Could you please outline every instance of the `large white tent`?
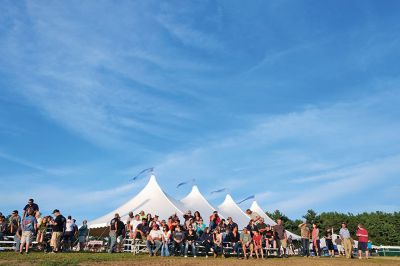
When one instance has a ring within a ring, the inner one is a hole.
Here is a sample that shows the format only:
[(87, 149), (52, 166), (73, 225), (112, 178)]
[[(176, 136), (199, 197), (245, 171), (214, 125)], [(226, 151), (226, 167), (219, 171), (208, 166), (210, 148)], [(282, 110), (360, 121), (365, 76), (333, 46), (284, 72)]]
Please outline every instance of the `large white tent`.
[(227, 194), (224, 201), (221, 205), (218, 206), (218, 211), (222, 216), (227, 217), (232, 217), (234, 222), (238, 224), (240, 230), (244, 227), (248, 225), (250, 218), (235, 202), (232, 197), (228, 194)]
[(178, 216), (182, 216), (185, 209), (182, 203), (172, 198), (163, 191), (159, 185), (154, 175), (152, 175), (149, 181), (145, 187), (134, 197), (118, 208), (99, 218), (89, 222), (88, 224), (90, 228), (94, 228), (103, 227), (107, 226), (112, 218), (114, 218), (115, 213), (117, 213), (121, 216), (121, 220), (124, 221), (126, 220), (129, 212), (137, 213), (142, 210), (146, 213), (156, 214), (162, 219), (168, 219), (169, 216), (174, 213), (177, 213)]
[[(259, 214), (259, 216), (263, 218), (266, 224), (270, 224), (271, 226), (276, 225), (276, 222), (269, 217), (262, 209), (255, 200), (254, 202), (253, 200), (252, 206), (251, 204), (250, 210)], [(300, 239), (301, 237), (291, 232), (286, 230), (287, 237), (292, 236), (292, 239)]]
[(197, 186), (193, 186), (191, 191), (187, 196), (180, 200), (183, 203), (187, 210), (191, 210), (193, 215), (195, 210), (200, 212), (200, 213), (203, 217), (204, 221), (208, 221), (207, 219), (209, 215), (210, 215), (216, 210), (204, 197), (200, 192)]

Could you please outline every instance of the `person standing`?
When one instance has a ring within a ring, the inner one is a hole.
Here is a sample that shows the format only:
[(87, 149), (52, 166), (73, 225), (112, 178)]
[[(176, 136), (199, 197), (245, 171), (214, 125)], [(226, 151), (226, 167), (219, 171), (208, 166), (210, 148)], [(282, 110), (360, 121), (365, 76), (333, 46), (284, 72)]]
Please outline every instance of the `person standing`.
[(364, 228), (362, 224), (358, 224), (358, 229), (356, 233), (356, 235), (358, 238), (358, 249), (359, 259), (362, 259), (362, 253), (364, 250), (366, 259), (370, 258), (369, 257), (368, 242), (368, 231)]
[(312, 235), (311, 233), (312, 239), (313, 247), (315, 251), (316, 256), (320, 257), (321, 253), (320, 243), (319, 234), (319, 229), (316, 223), (313, 223)]
[(49, 223), (53, 226), (53, 230), (51, 238), (50, 244), (53, 249), (53, 252), (58, 252), (60, 249), (60, 241), (63, 234), (65, 230), (66, 224), (66, 220), (64, 216), (62, 215), (58, 209), (53, 210), (53, 215), (56, 217)]
[(342, 225), (342, 227), (339, 232), (340, 237), (344, 246), (346, 258), (350, 259), (351, 257), (352, 259), (352, 241), (350, 233), (346, 225), (347, 224), (343, 222)]
[(333, 258), (335, 255), (334, 251), (334, 247), (332, 238), (333, 232), (333, 228), (331, 229), (327, 229), (325, 232), (325, 237), (326, 245), (328, 249), (329, 255), (330, 256)]
[(23, 252), (24, 246), (25, 243), (25, 252), (27, 255), (29, 251), (29, 247), (31, 243), (33, 235), (36, 232), (37, 228), (37, 223), (36, 219), (33, 214), (35, 213), (32, 209), (28, 209), (26, 213), (26, 217), (23, 218), (22, 223), (22, 233), (20, 249), (20, 254), (24, 253)]
[(337, 247), (338, 253), (339, 256), (344, 255), (342, 243), (342, 239), (341, 241), (340, 236), (337, 236), (336, 240), (335, 238), (335, 243)]
[(108, 252), (111, 253), (115, 252), (115, 250), (117, 242), (117, 232), (119, 223), (118, 222), (120, 218), (119, 214), (117, 213), (115, 213), (114, 217), (110, 222), (109, 230), (110, 228), (109, 237), (110, 241), (108, 242), (110, 243), (109, 250)]
[(71, 216), (67, 216), (65, 232), (64, 233), (64, 243), (65, 251), (70, 251), (72, 247), (72, 241), (74, 233), (73, 221)]
[(286, 231), (283, 225), (282, 226), (282, 221), (283, 220), (279, 219), (277, 220), (277, 224), (273, 226), (273, 229), (278, 250), (278, 256), (280, 256), (281, 248), (282, 246), (283, 251), (283, 255), (281, 256), (286, 258), (288, 257), (286, 253), (287, 243), (287, 238)]
[(300, 228), (301, 234), (302, 252), (302, 256), (310, 257), (310, 252), (309, 248), (310, 244), (309, 245), (310, 234), (310, 230), (307, 224), (306, 220), (302, 220), (304, 221), (298, 226)]
[(80, 251), (83, 251), (86, 245), (87, 238), (89, 231), (87, 225), (87, 220), (84, 220), (81, 227), (78, 230), (78, 235), (79, 245)]

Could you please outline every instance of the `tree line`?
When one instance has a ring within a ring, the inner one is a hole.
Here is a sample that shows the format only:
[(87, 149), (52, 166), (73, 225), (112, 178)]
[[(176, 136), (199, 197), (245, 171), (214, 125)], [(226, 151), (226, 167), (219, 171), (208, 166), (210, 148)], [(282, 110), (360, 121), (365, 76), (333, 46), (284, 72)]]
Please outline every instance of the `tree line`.
[[(389, 213), (377, 211), (368, 213), (366, 212), (358, 214), (331, 212), (323, 212), (318, 214), (313, 210), (308, 210), (306, 214), (303, 217), (309, 224), (316, 223), (320, 229), (321, 236), (322, 238), (326, 229), (333, 228), (335, 233), (338, 234), (342, 222), (346, 222), (347, 225), (353, 238), (357, 240), (356, 233), (358, 223), (362, 223), (369, 233), (369, 238), (374, 245), (387, 245), (400, 246), (400, 212)], [(292, 220), (278, 210), (271, 213), (267, 212), (265, 213), (274, 220), (280, 218), (287, 230), (300, 235), (300, 230), (297, 226), (304, 221), (298, 219)]]

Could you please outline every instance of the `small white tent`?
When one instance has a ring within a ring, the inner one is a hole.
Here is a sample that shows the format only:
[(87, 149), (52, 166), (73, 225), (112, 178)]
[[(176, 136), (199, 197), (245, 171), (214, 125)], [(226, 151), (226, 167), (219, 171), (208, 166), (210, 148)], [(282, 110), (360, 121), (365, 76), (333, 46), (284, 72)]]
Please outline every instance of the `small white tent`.
[(194, 211), (199, 211), (204, 221), (208, 222), (208, 217), (216, 210), (204, 197), (200, 192), (197, 186), (195, 184), (192, 188), (191, 192), (185, 197), (180, 201), (183, 203), (187, 210), (191, 210), (192, 214), (193, 215), (194, 215)]
[(218, 206), (218, 211), (222, 216), (227, 217), (232, 217), (234, 222), (238, 223), (239, 229), (239, 230), (243, 229), (243, 227), (247, 226), (250, 219), (248, 215), (236, 204), (232, 197), (228, 194), (227, 194), (224, 201), (221, 205)]
[(158, 184), (156, 179), (153, 174), (145, 187), (134, 197), (118, 208), (99, 218), (89, 222), (89, 228), (94, 228), (103, 227), (107, 226), (112, 218), (114, 218), (115, 213), (117, 213), (121, 216), (121, 220), (125, 222), (127, 218), (129, 212), (137, 213), (142, 210), (146, 213), (150, 213), (153, 215), (157, 214), (161, 219), (167, 219), (171, 214), (175, 213), (179, 216), (182, 216), (185, 208), (180, 202), (172, 198), (165, 193)]
[[(251, 204), (250, 210), (257, 213), (264, 219), (265, 223), (270, 225), (272, 226), (276, 224), (276, 222), (269, 217), (262, 209), (255, 200), (254, 202), (253, 200), (252, 206)], [(300, 239), (301, 237), (297, 235), (286, 230), (287, 237), (292, 236), (292, 239), (297, 240), (295, 239)]]

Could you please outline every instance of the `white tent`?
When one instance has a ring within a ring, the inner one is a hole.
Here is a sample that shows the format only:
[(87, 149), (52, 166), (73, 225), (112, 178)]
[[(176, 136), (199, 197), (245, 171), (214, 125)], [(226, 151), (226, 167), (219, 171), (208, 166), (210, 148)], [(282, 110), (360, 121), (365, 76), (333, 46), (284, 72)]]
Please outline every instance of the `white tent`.
[(218, 211), (222, 216), (227, 217), (232, 217), (234, 222), (238, 224), (240, 230), (244, 227), (248, 225), (250, 219), (248, 215), (236, 204), (232, 197), (228, 194), (227, 194), (224, 201), (221, 205), (218, 206)]
[(157, 214), (161, 219), (167, 219), (171, 214), (175, 213), (179, 216), (182, 216), (185, 208), (182, 203), (172, 198), (165, 193), (158, 184), (154, 175), (152, 175), (147, 185), (134, 197), (118, 208), (101, 217), (89, 222), (89, 228), (94, 228), (103, 227), (107, 226), (112, 218), (114, 218), (115, 213), (117, 213), (121, 216), (121, 220), (125, 222), (130, 211), (134, 213), (138, 213), (142, 210), (146, 213), (150, 213), (153, 215)]
[[(250, 210), (259, 214), (264, 220), (266, 224), (268, 224), (272, 226), (276, 224), (276, 222), (269, 217), (262, 209), (255, 200), (254, 202), (253, 200), (252, 206), (251, 204)], [(290, 237), (288, 236), (292, 235), (292, 239), (300, 239), (301, 237), (297, 235), (286, 230), (287, 237)]]
[(181, 199), (182, 204), (183, 203), (187, 210), (191, 210), (192, 214), (193, 215), (194, 215), (194, 211), (199, 211), (204, 221), (208, 221), (208, 217), (216, 210), (204, 197), (200, 192), (197, 186), (195, 185), (194, 184), (191, 191), (185, 198)]

